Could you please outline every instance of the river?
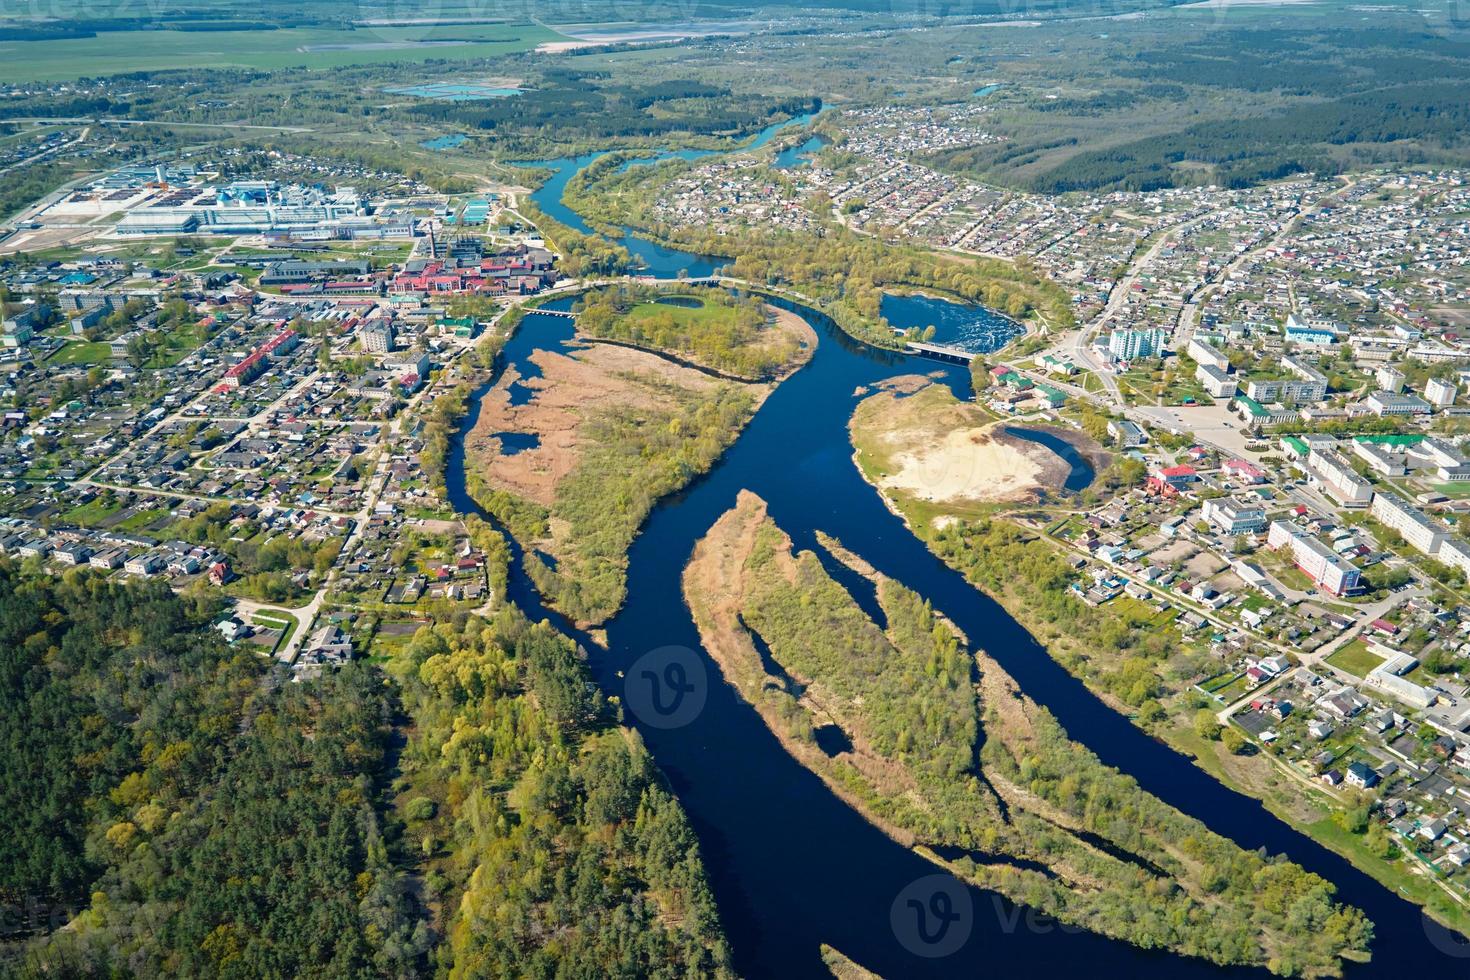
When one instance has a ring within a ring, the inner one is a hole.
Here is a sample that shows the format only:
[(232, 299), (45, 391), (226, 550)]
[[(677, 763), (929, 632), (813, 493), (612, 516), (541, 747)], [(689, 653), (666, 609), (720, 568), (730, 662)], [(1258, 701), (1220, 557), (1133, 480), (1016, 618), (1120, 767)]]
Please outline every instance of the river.
[[(621, 693), (620, 672), (645, 652), (671, 645), (699, 650), (698, 634), (680, 594), (680, 574), (694, 544), (746, 487), (768, 500), (771, 515), (802, 549), (813, 547), (818, 528), (834, 534), (858, 554), (927, 597), (970, 636), (979, 638), (1028, 695), (1051, 710), (1075, 739), (1138, 780), (1143, 787), (1242, 845), (1282, 853), (1339, 884), (1339, 897), (1366, 910), (1378, 928), (1375, 964), (1349, 969), (1353, 978), (1462, 967), (1427, 940), (1419, 911), (1273, 816), (1252, 799), (1236, 794), (1104, 705), (1059, 666), (1005, 611), (936, 559), (884, 506), (851, 463), (846, 427), (856, 390), (897, 374), (936, 371), (936, 363), (868, 348), (851, 340), (819, 313), (794, 307), (817, 326), (822, 339), (810, 363), (776, 390), (714, 471), (656, 509), (629, 553), (628, 603), (608, 625), (608, 651), (589, 660), (595, 679), (607, 693)], [(792, 759), (701, 652), (707, 698), (703, 711), (686, 727), (670, 730), (640, 726), (655, 758), (674, 786), (698, 833), (739, 971), (748, 976), (825, 976), (816, 947), (826, 941), (886, 976), (985, 976), (1012, 969), (1031, 975), (1084, 965), (1106, 976), (1189, 977), (1241, 973), (1087, 934), (1017, 927), (997, 897), (974, 890), (975, 929), (963, 949), (938, 961), (916, 958), (897, 941), (888, 923), (889, 906), (904, 887), (935, 869), (873, 828)], [(531, 313), (505, 350), (505, 364), (520, 366), (535, 349), (560, 345), (571, 337), (572, 321)], [(514, 555), (509, 597), (534, 618), (560, 618), (545, 609)], [(462, 435), (452, 447), (447, 474), (451, 503), (464, 513), (478, 510), (465, 492)], [(940, 368), (958, 394), (968, 394), (968, 375), (962, 368)], [(461, 432), (472, 428), (480, 406), (477, 392)]]
[[(660, 278), (675, 278), (682, 272), (693, 278), (707, 277), (729, 260), (725, 257), (698, 255), (668, 248), (623, 228), (624, 234), (616, 240), (643, 266), (645, 273)], [(605, 150), (578, 156), (525, 162), (520, 165), (550, 170), (552, 175), (529, 197), (549, 216), (585, 234), (596, 233), (580, 214), (564, 203), (563, 196), (567, 184), (576, 173), (607, 154)], [(808, 113), (771, 125), (758, 132), (752, 141), (736, 150), (670, 150), (633, 161), (623, 166), (645, 165), (668, 159), (694, 160), (730, 152), (747, 152), (764, 146), (783, 131), (808, 125), (818, 114)]]
[[(810, 363), (776, 389), (714, 470), (656, 508), (629, 552), (628, 602), (608, 624), (605, 654), (547, 609), (522, 569), (519, 550), (513, 546), (509, 598), (534, 619), (550, 618), (584, 643), (594, 678), (607, 694), (622, 694), (622, 672), (642, 655), (670, 645), (696, 651), (697, 682), (705, 692), (705, 707), (683, 728), (638, 727), (689, 815), (698, 836), (739, 972), (752, 977), (830, 977), (817, 950), (825, 941), (887, 978), (1062, 974), (1082, 968), (1101, 976), (1181, 978), (1268, 974), (1261, 970), (1228, 969), (1021, 917), (996, 895), (968, 888), (975, 915), (967, 943), (941, 959), (920, 958), (897, 938), (889, 910), (902, 891), (937, 868), (878, 832), (787, 754), (754, 711), (727, 685), (705, 653), (681, 593), (680, 575), (695, 543), (747, 488), (767, 500), (771, 517), (803, 548), (814, 548), (817, 529), (833, 534), (857, 554), (923, 595), (996, 658), (1029, 696), (1052, 711), (1071, 736), (1155, 795), (1247, 848), (1283, 854), (1338, 885), (1338, 899), (1363, 909), (1376, 924), (1375, 962), (1347, 968), (1350, 978), (1467, 972), (1470, 951), (1424, 920), (1419, 910), (1244, 796), (1234, 792), (1104, 704), (1057, 664), (1006, 611), (933, 556), (886, 507), (852, 464), (847, 425), (857, 390), (899, 374), (940, 372), (958, 396), (969, 397), (968, 371), (856, 343), (820, 312), (772, 298), (808, 319), (821, 337)], [(529, 313), (504, 350), (503, 362), (526, 373), (530, 353), (571, 339), (572, 321)], [(465, 490), (463, 437), (478, 417), (482, 388), (473, 398), (446, 465), (449, 500), (461, 513), (481, 512)], [(873, 600), (854, 590), (866, 608)]]

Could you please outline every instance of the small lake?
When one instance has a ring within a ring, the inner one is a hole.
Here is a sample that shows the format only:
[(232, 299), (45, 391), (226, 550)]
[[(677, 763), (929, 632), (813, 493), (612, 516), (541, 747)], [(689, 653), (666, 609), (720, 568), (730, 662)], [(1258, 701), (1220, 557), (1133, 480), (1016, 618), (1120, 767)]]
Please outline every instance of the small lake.
[(1043, 446), (1050, 450), (1070, 465), (1071, 469), (1062, 489), (1075, 492), (1084, 489), (1092, 483), (1097, 475), (1091, 463), (1069, 440), (1058, 434), (1049, 430), (1020, 427), (1005, 427), (1004, 432), (1014, 437)]
[(797, 169), (811, 165), (813, 157), (831, 142), (825, 137), (820, 135), (813, 135), (805, 141), (782, 150), (776, 154), (773, 164), (775, 168), (784, 170)]
[(449, 134), (442, 136), (422, 141), (418, 145), (423, 148), (436, 151), (446, 151), (459, 147), (469, 139), (463, 134)]
[(980, 98), (990, 95), (1002, 88), (1002, 83), (992, 83), (976, 89), (973, 93), (973, 97)]
[(1025, 329), (1020, 323), (983, 305), (961, 303), (918, 294), (906, 295), (884, 293), (879, 312), (894, 327), (901, 330), (935, 327), (933, 342), (977, 354), (990, 354), (1025, 333)]
[(415, 86), (394, 87), (384, 89), (387, 93), (450, 102), (463, 102), (512, 97), (520, 94), (520, 89), (469, 83), (431, 83)]
[(534, 449), (540, 446), (540, 439), (538, 434), (508, 431), (495, 433), (494, 437), (499, 441), (501, 447), (500, 452), (502, 456), (513, 456), (530, 449)]

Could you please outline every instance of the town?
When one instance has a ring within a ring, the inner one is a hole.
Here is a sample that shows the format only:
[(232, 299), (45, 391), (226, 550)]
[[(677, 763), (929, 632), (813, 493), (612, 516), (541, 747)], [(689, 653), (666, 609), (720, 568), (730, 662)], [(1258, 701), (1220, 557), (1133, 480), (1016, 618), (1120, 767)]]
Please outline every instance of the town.
[[(409, 196), (370, 200), (351, 187), (267, 179), (224, 179), (217, 170), (179, 163), (121, 168), (35, 207), (5, 243), (0, 269), (4, 307), (0, 391), (7, 405), (0, 448), (0, 552), (56, 571), (86, 566), (112, 576), (167, 579), (177, 591), (210, 590), (231, 598), (235, 612), (218, 625), (228, 639), (252, 644), (303, 676), (405, 639), (447, 609), (479, 609), (491, 598), (485, 555), (421, 470), (425, 420), (453, 378), (475, 366), (477, 345), (497, 338), (496, 320), (516, 303), (554, 284), (553, 256), (531, 229), (501, 219), (501, 205), (487, 196), (454, 200), (385, 173), (370, 176)], [(282, 164), (325, 177), (365, 177), (361, 172), (295, 159)]]
[[(1023, 260), (1067, 289), (1079, 326), (1064, 330), (1034, 318), (1001, 350), (977, 358), (975, 401), (997, 417), (1084, 431), (1136, 473), (1113, 491), (1087, 490), (1081, 507), (1019, 515), (1070, 561), (1075, 599), (1172, 638), (1179, 651), (1138, 709), (1159, 698), (1192, 709), (1198, 738), (1278, 765), (1298, 792), (1336, 810), (1379, 858), (1410, 866), (1463, 905), (1470, 897), (1470, 595), (1470, 544), (1459, 528), (1469, 509), (1470, 338), (1464, 337), (1468, 182), (1459, 171), (1371, 172), (1334, 180), (1297, 176), (1238, 191), (1205, 187), (1051, 197), (999, 190), (925, 167), (916, 157), (986, 140), (984, 104), (961, 109), (845, 110), (766, 149), (650, 169), (656, 221), (726, 233), (763, 227), (808, 234), (830, 219), (859, 234), (920, 242), (950, 254)], [(509, 184), (445, 195), (400, 174), (282, 155), (255, 172), (226, 152), (219, 159), (128, 164), (35, 203), (0, 246), (3, 319), (0, 551), (37, 571), (88, 567), (111, 577), (167, 580), (178, 593), (226, 596), (231, 610), (216, 627), (306, 680), (332, 665), (401, 648), (422, 626), (493, 607), (495, 584), (484, 538), (446, 502), (440, 473), (425, 465), (435, 404), (488, 365), (517, 307), (588, 288), (561, 275), (554, 249), (520, 213)], [(954, 361), (977, 355), (926, 341), (911, 348)]]

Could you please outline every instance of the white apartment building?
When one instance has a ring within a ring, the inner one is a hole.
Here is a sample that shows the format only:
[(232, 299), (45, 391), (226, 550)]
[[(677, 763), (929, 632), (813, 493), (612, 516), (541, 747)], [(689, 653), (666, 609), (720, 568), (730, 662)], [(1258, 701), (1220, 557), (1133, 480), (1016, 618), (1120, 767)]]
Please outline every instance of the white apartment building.
[(1307, 459), (1307, 468), (1311, 477), (1344, 507), (1356, 507), (1368, 505), (1374, 495), (1370, 482), (1359, 475), (1345, 456), (1333, 449), (1313, 449)]
[(1407, 458), (1404, 452), (1396, 451), (1393, 446), (1366, 440), (1353, 440), (1353, 454), (1368, 463), (1371, 468), (1386, 477), (1400, 477), (1408, 474)]
[(387, 317), (378, 317), (369, 320), (360, 326), (358, 330), (358, 335), (364, 350), (371, 353), (387, 353), (393, 350), (395, 337), (393, 324)]
[(1426, 382), (1424, 398), (1437, 408), (1444, 408), (1453, 404), (1458, 392), (1457, 387), (1453, 382), (1432, 378)]
[(1228, 372), (1230, 367), (1229, 359), (1221, 350), (1198, 336), (1192, 339), (1186, 349), (1186, 354), (1201, 366), (1208, 365), (1216, 368), (1223, 372)]
[(1397, 394), (1386, 392), (1373, 392), (1364, 400), (1364, 404), (1370, 411), (1381, 416), (1429, 414), (1433, 407), (1427, 402), (1411, 394)]
[(1370, 513), (1385, 526), (1401, 534), (1407, 543), (1421, 553), (1430, 556), (1437, 555), (1446, 536), (1445, 529), (1403, 498), (1390, 492), (1379, 492), (1374, 496)]
[(1226, 399), (1234, 397), (1237, 391), (1237, 383), (1234, 378), (1223, 370), (1211, 364), (1200, 363), (1196, 369), (1195, 378), (1210, 396), (1217, 398)]
[(1446, 537), (1439, 548), (1438, 560), (1451, 567), (1459, 569), (1470, 577), (1470, 544), (1453, 537)]
[(1335, 595), (1341, 595), (1358, 589), (1361, 573), (1351, 562), (1333, 552), (1330, 548), (1295, 524), (1283, 521), (1273, 521), (1269, 529), (1267, 543), (1273, 549), (1289, 548), (1295, 564), (1319, 587)]
[(1402, 392), (1406, 382), (1406, 377), (1399, 369), (1386, 365), (1378, 368), (1375, 373), (1376, 380), (1379, 388), (1386, 392), (1397, 394)]

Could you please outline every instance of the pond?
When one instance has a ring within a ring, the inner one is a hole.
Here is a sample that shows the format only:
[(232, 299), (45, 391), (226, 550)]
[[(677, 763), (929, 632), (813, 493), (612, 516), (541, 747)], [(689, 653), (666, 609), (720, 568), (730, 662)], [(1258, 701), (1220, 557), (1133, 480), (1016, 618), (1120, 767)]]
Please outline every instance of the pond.
[(814, 135), (803, 142), (786, 148), (777, 153), (772, 164), (777, 169), (796, 169), (810, 165), (814, 156), (831, 142), (825, 137), (820, 135)]
[(499, 442), (501, 447), (500, 451), (503, 456), (513, 456), (530, 449), (534, 449), (540, 447), (540, 437), (534, 433), (512, 432), (498, 432), (493, 435)]
[(1066, 437), (1046, 429), (1009, 426), (1003, 430), (1011, 436), (1043, 446), (1050, 450), (1070, 465), (1071, 469), (1062, 489), (1069, 491), (1080, 491), (1091, 484), (1096, 475), (1093, 465)]

